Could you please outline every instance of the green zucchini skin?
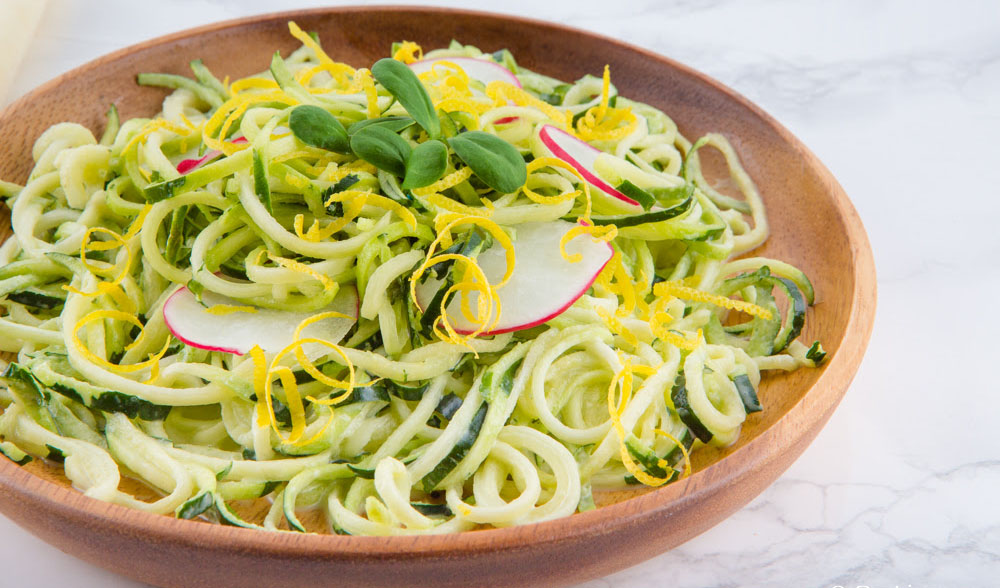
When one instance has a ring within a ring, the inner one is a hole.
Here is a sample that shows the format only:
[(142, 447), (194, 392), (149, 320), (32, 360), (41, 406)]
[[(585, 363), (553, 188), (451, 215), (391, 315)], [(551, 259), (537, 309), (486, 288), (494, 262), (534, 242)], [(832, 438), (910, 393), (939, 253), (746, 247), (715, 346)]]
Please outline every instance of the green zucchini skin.
[(407, 386), (391, 380), (382, 380), (390, 394), (406, 401), (418, 401), (422, 399), (424, 394), (430, 386), (429, 381), (420, 386)]
[(363, 468), (353, 465), (355, 464), (346, 463), (347, 468), (352, 472), (359, 478), (371, 480), (374, 480), (375, 476), (375, 469), (369, 469)]
[(446, 457), (440, 462), (427, 474), (421, 479), (421, 484), (425, 492), (431, 492), (458, 464), (469, 452), (478, 437), (484, 421), (489, 404), (483, 402), (473, 417), (469, 427)]
[(214, 507), (216, 512), (219, 516), (219, 522), (224, 525), (251, 529), (264, 530), (264, 527), (245, 521), (233, 512), (222, 498), (217, 493), (214, 497)]
[(176, 518), (190, 520), (202, 514), (211, 508), (215, 503), (215, 498), (213, 492), (204, 492), (197, 495), (193, 498), (187, 501), (177, 509)]
[(775, 286), (784, 290), (790, 303), (786, 312), (785, 320), (779, 333), (775, 340), (773, 353), (777, 353), (786, 349), (789, 344), (798, 337), (802, 330), (805, 322), (806, 304), (805, 299), (798, 287), (790, 279), (772, 276), (768, 281)]
[(694, 199), (693, 195), (690, 194), (679, 203), (667, 208), (660, 210), (646, 211), (632, 215), (600, 216), (592, 217), (592, 223), (598, 226), (614, 225), (620, 228), (629, 227), (665, 221), (675, 218), (687, 212), (691, 209)]
[(48, 452), (46, 459), (58, 463), (64, 463), (67, 456), (65, 452), (61, 449), (49, 444), (45, 444)]
[(33, 289), (28, 289), (16, 292), (12, 292), (7, 295), (7, 299), (24, 305), (36, 308), (50, 310), (60, 307), (65, 303), (65, 299), (58, 297)]
[(748, 414), (762, 411), (763, 409), (755, 390), (749, 378), (746, 374), (739, 374), (731, 378), (743, 403), (745, 409)]
[[(639, 444), (630, 439), (626, 443), (626, 448), (633, 459), (641, 465), (647, 474), (662, 479), (667, 478), (666, 483), (670, 483), (679, 478), (679, 472), (675, 469), (666, 469), (660, 466), (658, 457), (653, 453), (639, 446)], [(625, 483), (631, 485), (640, 484), (639, 480), (634, 476), (625, 476)]]
[(31, 418), (41, 426), (52, 432), (57, 432), (57, 427), (53, 418), (47, 407), (48, 393), (34, 375), (22, 365), (15, 363), (11, 363), (4, 372), (0, 378)]
[(412, 502), (411, 506), (425, 516), (443, 516), (448, 517), (453, 516), (451, 509), (445, 504), (423, 503)]
[(462, 405), (463, 399), (453, 393), (449, 393), (441, 398), (441, 400), (435, 410), (435, 412), (447, 420), (450, 420)]
[[(422, 282), (429, 278), (443, 279), (441, 286), (424, 309), (419, 323), (421, 335), (428, 338), (433, 337), (433, 326), (440, 316), (442, 303), (449, 289), (455, 283), (454, 270), (454, 260), (446, 260), (429, 267), (422, 277)], [(462, 241), (455, 243), (450, 247), (442, 252), (442, 254), (457, 254), (476, 259), (480, 253), (492, 246), (492, 237), (478, 230), (472, 230), (467, 233), (467, 237)]]
[(31, 363), (31, 375), (48, 390), (55, 392), (95, 410), (122, 413), (131, 418), (138, 418), (149, 421), (164, 420), (171, 410), (171, 406), (157, 405), (143, 399), (116, 391), (101, 389), (63, 373), (69, 367), (52, 360)]
[(821, 364), (827, 356), (827, 353), (824, 349), (819, 341), (814, 341), (814, 342), (807, 351), (805, 357), (813, 362), (817, 365)]
[(33, 457), (29, 454), (25, 452), (9, 441), (2, 441), (0, 444), (0, 454), (20, 466), (22, 466), (33, 461)]
[(671, 392), (671, 397), (678, 415), (681, 420), (689, 429), (695, 437), (704, 443), (708, 443), (712, 439), (713, 435), (700, 420), (690, 406), (687, 396), (686, 382), (683, 373), (679, 373)]
[[(659, 465), (659, 459), (651, 453), (639, 451), (634, 446), (627, 446), (629, 452), (637, 461), (643, 465), (647, 473), (656, 477), (665, 478), (669, 475), (668, 484), (678, 480), (680, 475), (677, 469), (667, 470)], [(675, 445), (662, 459), (668, 463), (671, 468), (677, 466), (683, 458), (684, 453), (679, 446)], [(679, 440), (686, 450), (690, 450), (696, 438), (689, 429), (684, 431)], [(629, 475), (624, 478), (625, 483), (629, 485), (637, 485), (642, 483), (635, 476)]]
[(374, 402), (378, 401), (389, 402), (390, 398), (389, 392), (380, 381), (372, 385), (353, 388), (350, 395), (342, 401), (333, 406), (340, 407), (359, 402)]
[[(704, 331), (707, 340), (711, 343), (741, 347), (751, 356), (767, 356), (779, 353), (787, 348), (789, 344), (799, 336), (804, 326), (807, 301), (799, 287), (790, 279), (772, 275), (768, 267), (764, 266), (757, 270), (731, 278), (722, 283), (718, 293), (724, 297), (751, 287), (756, 291), (756, 304), (772, 312), (772, 319), (757, 317), (742, 324), (723, 327), (715, 315), (711, 318)], [(775, 289), (782, 291), (788, 300), (788, 306), (782, 317), (772, 293)], [(820, 354), (818, 349), (813, 355)]]

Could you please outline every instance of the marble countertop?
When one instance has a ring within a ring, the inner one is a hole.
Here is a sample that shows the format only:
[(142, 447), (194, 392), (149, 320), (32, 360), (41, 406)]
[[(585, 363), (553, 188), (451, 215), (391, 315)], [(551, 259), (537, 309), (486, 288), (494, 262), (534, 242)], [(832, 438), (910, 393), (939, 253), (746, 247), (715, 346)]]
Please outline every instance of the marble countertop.
[[(654, 587), (759, 586), (907, 588), (996, 586), (1000, 577), (1000, 442), (995, 423), (1000, 417), (1000, 387), (995, 376), (1000, 313), (984, 306), (1000, 288), (1000, 169), (996, 137), (1000, 136), (1000, 4), (994, 0), (916, 1), (669, 0), (569, 1), (508, 0), (500, 6), (455, 0), (439, 4), (530, 15), (620, 38), (691, 65), (741, 92), (783, 122), (823, 160), (849, 193), (869, 232), (879, 275), (879, 309), (868, 354), (845, 400), (813, 444), (777, 482), (741, 511), (706, 533), (655, 559), (584, 586)], [(8, 101), (62, 72), (117, 48), (196, 25), (273, 10), (279, 5), (265, 0), (164, 0), (156, 3), (127, 0), (49, 0), (35, 37), (8, 96)], [(137, 584), (64, 555), (0, 517), (0, 583), (17, 578), (17, 586), (131, 587)], [(301, 0), (280, 3), (281, 9), (328, 4)], [(32, 561), (30, 577), (16, 577)]]

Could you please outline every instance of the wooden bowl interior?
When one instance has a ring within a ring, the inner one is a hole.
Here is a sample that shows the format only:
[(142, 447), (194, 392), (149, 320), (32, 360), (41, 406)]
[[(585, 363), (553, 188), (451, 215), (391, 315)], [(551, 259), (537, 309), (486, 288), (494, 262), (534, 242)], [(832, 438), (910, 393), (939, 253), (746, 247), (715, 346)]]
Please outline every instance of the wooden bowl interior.
[[(0, 178), (23, 183), (32, 167), (31, 146), (40, 133), (55, 122), (76, 121), (100, 133), (108, 104), (115, 103), (124, 118), (158, 113), (165, 91), (135, 85), (135, 74), (148, 71), (188, 74), (187, 62), (200, 57), (218, 75), (235, 79), (264, 69), (276, 48), (286, 54), (298, 44), (287, 32), (286, 21), (293, 17), (304, 30), (317, 31), (328, 54), (358, 68), (388, 54), (391, 41), (413, 40), (428, 49), (443, 46), (454, 38), (487, 51), (508, 48), (524, 67), (566, 80), (599, 73), (607, 63), (622, 95), (663, 109), (691, 140), (707, 132), (721, 132), (731, 141), (765, 200), (772, 237), (753, 254), (783, 259), (803, 269), (814, 282), (818, 302), (809, 312), (802, 341), (820, 340), (833, 357), (828, 367), (767, 376), (760, 392), (765, 411), (750, 416), (736, 445), (723, 449), (704, 449), (695, 455), (696, 474), (686, 481), (655, 491), (624, 510), (604, 509), (571, 517), (604, 530), (617, 529), (615, 519), (643, 513), (643, 509), (696, 508), (698, 492), (717, 500), (718, 489), (759, 467), (758, 480), (706, 507), (705, 515), (655, 541), (612, 562), (595, 554), (593, 564), (549, 566), (563, 575), (550, 582), (577, 581), (629, 565), (700, 532), (749, 500), (787, 467), (828, 418), (855, 371), (868, 336), (874, 301), (874, 277), (866, 237), (848, 200), (820, 163), (784, 129), (761, 111), (722, 86), (676, 63), (626, 45), (559, 26), (478, 13), (412, 8), (346, 8), (253, 18), (153, 41), (104, 58), (52, 81), (0, 113)], [(507, 547), (570, 531), (582, 537), (588, 532), (578, 523), (554, 522), (523, 529), (476, 532), (470, 535), (497, 533)], [(472, 549), (470, 539), (458, 537), (449, 544), (439, 537), (408, 541), (406, 553), (459, 552)], [(225, 530), (163, 518), (163, 533), (200, 533), (216, 542)], [(156, 517), (102, 506), (107, 516), (147, 521)], [(608, 505), (638, 496), (636, 491), (605, 493), (600, 500)], [(1, 464), (0, 477), (25, 482), (15, 466)], [(60, 472), (38, 466), (34, 473), (66, 485)], [(385, 539), (365, 546), (399, 550), (402, 543)], [(35, 486), (59, 501), (69, 496), (46, 484)], [(246, 540), (246, 545), (284, 542), (263, 536)], [(859, 306), (859, 293), (870, 292), (872, 304)], [(168, 584), (168, 576), (143, 576), (145, 580)], [(3, 220), (0, 239), (9, 235), (9, 221)], [(53, 530), (45, 537), (58, 542), (59, 533)], [(713, 175), (719, 176), (719, 165), (710, 166)]]

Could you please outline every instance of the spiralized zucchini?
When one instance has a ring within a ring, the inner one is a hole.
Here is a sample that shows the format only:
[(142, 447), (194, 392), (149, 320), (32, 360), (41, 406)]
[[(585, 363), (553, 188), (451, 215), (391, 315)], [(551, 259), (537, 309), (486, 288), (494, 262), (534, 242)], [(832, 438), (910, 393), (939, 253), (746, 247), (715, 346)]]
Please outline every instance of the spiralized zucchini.
[[(410, 42), (394, 45), (391, 57), (363, 70), (335, 61), (308, 35), (289, 23), (303, 46), (260, 75), (222, 83), (199, 61), (192, 63), (194, 78), (144, 73), (138, 82), (172, 89), (155, 118), (120, 121), (113, 106), (102, 138), (74, 122), (52, 126), (34, 144), (35, 165), (25, 185), (1, 183), (15, 235), (0, 248), (0, 348), (15, 355), (3, 376), (0, 452), (20, 464), (36, 458), (61, 460), (72, 485), (93, 498), (148, 511), (262, 529), (306, 531), (302, 511), (322, 508), (329, 532), (371, 535), (443, 533), (544, 521), (594, 507), (593, 490), (636, 484), (660, 486), (690, 474), (690, 453), (703, 444), (731, 445), (749, 414), (762, 409), (756, 394), (763, 370), (792, 370), (821, 363), (825, 352), (797, 341), (813, 291), (804, 273), (784, 262), (758, 257), (736, 258), (763, 243), (768, 231), (762, 199), (726, 138), (713, 133), (691, 143), (664, 112), (619, 96), (606, 71), (568, 84), (519, 67), (508, 51), (491, 54), (458, 43), (426, 54)], [(519, 224), (581, 220), (571, 233), (609, 242), (615, 253), (588, 290), (563, 312), (538, 326), (487, 336), (505, 309), (496, 307), (506, 278), (491, 284), (476, 261), (491, 246), (504, 250), (511, 273)], [(164, 302), (181, 287), (235, 300), (209, 309), (216, 314), (290, 311), (307, 313), (291, 344), (277, 352), (256, 346), (244, 355), (186, 345), (166, 326)], [(595, 166), (604, 179), (654, 206), (621, 208), (584, 181), (578, 170), (539, 148), (538, 133), (543, 124), (560, 129), (604, 152)], [(344, 288), (357, 289), (359, 317), (341, 341), (317, 341), (304, 336), (306, 326), (334, 315), (327, 307)], [(521, 84), (478, 81), (446, 59), (415, 79), (402, 64), (421, 58), (481, 58), (508, 69)], [(698, 155), (711, 148), (726, 160), (735, 189), (726, 194), (706, 181)], [(161, 496), (148, 503), (119, 489), (122, 476), (134, 477)], [(265, 496), (274, 502), (265, 519), (245, 520), (239, 504)], [(432, 278), (443, 284), (433, 306), (420, 310), (414, 288)], [(473, 332), (459, 330), (444, 303), (461, 299), (461, 315), (478, 326)]]

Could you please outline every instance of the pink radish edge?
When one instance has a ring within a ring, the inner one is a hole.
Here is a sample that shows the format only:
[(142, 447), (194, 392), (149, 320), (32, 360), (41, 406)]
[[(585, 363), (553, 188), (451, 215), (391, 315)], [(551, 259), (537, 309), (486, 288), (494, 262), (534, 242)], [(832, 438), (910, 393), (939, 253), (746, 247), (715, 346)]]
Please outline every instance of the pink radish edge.
[[(505, 80), (518, 88), (523, 87), (518, 78), (505, 67), (491, 60), (487, 60), (469, 57), (443, 57), (420, 60), (410, 64), (411, 70), (414, 65), (442, 61), (450, 61), (462, 67), (464, 63), (486, 64), (496, 69), (498, 73), (503, 72)], [(507, 124), (518, 121), (518, 117), (504, 117), (493, 122), (493, 124)], [(465, 74), (474, 79), (479, 79), (472, 75), (467, 70)]]
[[(597, 278), (614, 256), (614, 248), (610, 243), (606, 243), (611, 255), (600, 267), (583, 287), (562, 306), (556, 310), (538, 319), (525, 324), (482, 332), (478, 336), (490, 336), (532, 328), (548, 321), (564, 312), (585, 294), (588, 289), (593, 285)], [(454, 332), (464, 335), (468, 335), (474, 332), (474, 330), (465, 330), (457, 327)], [(587, 225), (582, 220), (580, 224)], [(422, 312), (426, 309), (421, 308)]]
[[(557, 310), (546, 316), (535, 321), (521, 325), (490, 331), (482, 332), (477, 336), (489, 336), (502, 334), (532, 328), (548, 321), (564, 312), (585, 294), (590, 288), (613, 257), (612, 253), (612, 257), (608, 259), (581, 290), (564, 305)], [(472, 334), (475, 331), (466, 331), (459, 329), (455, 329), (457, 333), (464, 335)], [(613, 252), (613, 248), (608, 242), (608, 246)]]
[(429, 68), (433, 67), (433, 63), (445, 61), (453, 63), (461, 67), (470, 78), (486, 83), (493, 80), (482, 80), (468, 71), (463, 64), (468, 64), (474, 67), (482, 66), (486, 66), (500, 75), (494, 76), (494, 78), (502, 78), (509, 83), (519, 88), (523, 88), (517, 77), (512, 72), (502, 65), (490, 59), (481, 59), (472, 57), (456, 56), (454, 57), (439, 57), (420, 60), (409, 64), (410, 69), (419, 69), (429, 64)]
[[(190, 172), (211, 160), (212, 160), (222, 155), (222, 152), (215, 150), (211, 150), (200, 158), (194, 159), (186, 159), (179, 162), (176, 167), (177, 171), (183, 175)], [(233, 144), (239, 144), (246, 143), (247, 139), (244, 137), (239, 137), (230, 142)]]
[[(175, 330), (167, 316), (163, 311), (169, 304), (171, 299), (179, 294), (183, 291), (188, 289), (185, 285), (175, 291), (165, 302), (161, 310), (165, 324), (172, 335), (186, 345), (197, 348), (212, 351), (230, 353), (243, 356), (247, 353), (234, 348), (218, 347), (197, 343), (183, 336)], [(357, 321), (359, 316), (360, 306), (361, 301), (356, 292), (355, 286), (355, 310), (353, 318)]]
[(574, 141), (584, 148), (601, 153), (598, 149), (551, 125), (544, 125), (539, 131), (539, 136), (544, 145), (553, 152), (556, 157), (568, 163), (584, 176), (585, 180), (610, 196), (632, 205), (639, 206), (638, 202), (612, 187), (572, 156), (551, 136), (552, 132), (562, 133), (567, 140)]
[[(176, 338), (186, 345), (200, 349), (236, 354), (241, 356), (246, 354), (237, 349), (211, 346), (207, 346), (193, 341), (183, 336), (172, 326), (166, 313), (161, 310), (163, 314), (164, 322), (171, 334)], [(183, 292), (188, 289), (185, 285), (175, 291), (167, 300), (161, 308), (166, 309), (172, 299)]]

